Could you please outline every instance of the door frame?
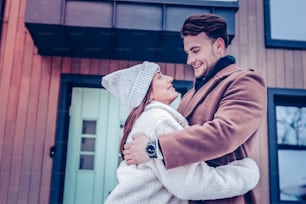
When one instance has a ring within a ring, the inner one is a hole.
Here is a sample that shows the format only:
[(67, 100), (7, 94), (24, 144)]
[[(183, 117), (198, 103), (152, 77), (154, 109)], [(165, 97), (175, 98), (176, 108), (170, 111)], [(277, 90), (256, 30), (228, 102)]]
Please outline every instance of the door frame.
[(51, 147), (50, 151), (50, 155), (53, 159), (51, 180), (50, 195), (50, 204), (55, 204), (62, 203), (64, 190), (65, 172), (67, 149), (68, 138), (69, 124), (70, 121), (69, 116), (69, 108), (71, 104), (72, 89), (75, 87), (92, 88), (101, 88), (101, 75), (89, 75), (67, 74), (62, 74), (61, 76), (57, 115), (55, 142), (53, 147)]
[[(69, 108), (71, 104), (72, 89), (75, 87), (88, 88), (103, 88), (101, 84), (102, 75), (91, 75), (69, 74), (61, 74), (60, 85), (58, 104), (57, 115), (55, 138), (54, 146), (50, 147), (50, 156), (53, 160), (52, 167), (51, 181), (50, 192), (50, 204), (55, 204), (62, 203), (63, 199), (65, 176), (65, 171), (67, 151), (68, 135), (70, 118), (69, 120)], [(173, 84), (177, 91), (184, 95), (188, 90), (192, 88), (193, 82), (191, 81), (174, 80)]]

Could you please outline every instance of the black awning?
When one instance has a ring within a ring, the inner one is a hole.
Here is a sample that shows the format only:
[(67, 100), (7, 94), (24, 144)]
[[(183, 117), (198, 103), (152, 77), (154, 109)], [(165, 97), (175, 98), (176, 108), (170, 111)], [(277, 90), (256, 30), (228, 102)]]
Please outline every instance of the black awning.
[(28, 0), (26, 9), (25, 24), (31, 35), (36, 46), (37, 46), (39, 54), (49, 56), (83, 57), (88, 58), (132, 60), (147, 60), (161, 62), (185, 63), (185, 55), (183, 49), (183, 44), (179, 34), (180, 27), (187, 16), (197, 13), (215, 13), (224, 17), (228, 23), (228, 31), (231, 39), (233, 39), (235, 32), (235, 14), (238, 8), (238, 2), (230, 2), (216, 3), (219, 1), (191, 1), (187, 0), (167, 1), (154, 1), (148, 2), (144, 0), (139, 0), (127, 1), (129, 0), (95, 2), (54, 0), (50, 1), (32, 0)]

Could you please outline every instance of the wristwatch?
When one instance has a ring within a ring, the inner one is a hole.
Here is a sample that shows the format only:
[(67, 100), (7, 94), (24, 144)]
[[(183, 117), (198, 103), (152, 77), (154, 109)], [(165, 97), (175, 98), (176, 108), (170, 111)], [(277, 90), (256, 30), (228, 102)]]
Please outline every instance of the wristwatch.
[(157, 158), (156, 144), (156, 140), (150, 140), (147, 144), (146, 148), (146, 152), (149, 158)]

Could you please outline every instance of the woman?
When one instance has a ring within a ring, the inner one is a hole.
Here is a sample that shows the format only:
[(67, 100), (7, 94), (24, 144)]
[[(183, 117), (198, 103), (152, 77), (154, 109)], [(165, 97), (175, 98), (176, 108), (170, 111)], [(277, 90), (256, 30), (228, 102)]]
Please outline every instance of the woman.
[[(188, 203), (188, 200), (200, 200), (217, 199), (231, 197), (243, 194), (254, 188), (259, 180), (259, 169), (255, 162), (249, 158), (235, 161), (227, 165), (221, 166), (216, 168), (210, 167), (204, 162), (196, 163), (168, 170), (165, 169), (163, 162), (159, 159), (152, 159), (145, 163), (137, 165), (127, 165), (123, 160), (117, 171), (118, 184), (109, 195), (105, 202), (107, 204), (121, 203), (134, 204), (138, 203), (145, 204), (155, 203), (164, 204), (172, 203), (175, 204)], [(188, 127), (186, 119), (175, 110), (169, 106), (179, 95), (173, 87), (173, 78), (162, 74), (157, 64), (149, 62), (145, 62), (126, 69), (120, 70), (110, 74), (102, 78), (102, 85), (114, 95), (120, 99), (131, 111), (126, 121), (120, 147), (121, 155), (125, 143), (131, 141), (131, 135), (137, 133), (141, 133), (153, 139), (160, 135), (183, 129)]]

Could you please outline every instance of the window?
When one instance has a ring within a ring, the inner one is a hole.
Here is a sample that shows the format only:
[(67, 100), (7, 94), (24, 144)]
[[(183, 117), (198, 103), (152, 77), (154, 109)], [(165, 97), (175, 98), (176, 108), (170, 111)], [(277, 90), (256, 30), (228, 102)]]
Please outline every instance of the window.
[(306, 0), (264, 0), (265, 29), (265, 39), (266, 47), (276, 47), (285, 48), (302, 49), (306, 49), (306, 24), (304, 19), (306, 19), (306, 11), (305, 13), (306, 5)]
[(96, 121), (92, 120), (83, 120), (82, 130), (82, 134), (80, 152), (80, 158), (79, 169), (94, 170), (94, 158), (95, 154), (96, 136)]
[(271, 203), (305, 203), (306, 199), (306, 90), (285, 89), (268, 88), (268, 111), (269, 133), (269, 147), (270, 169), (270, 183)]

